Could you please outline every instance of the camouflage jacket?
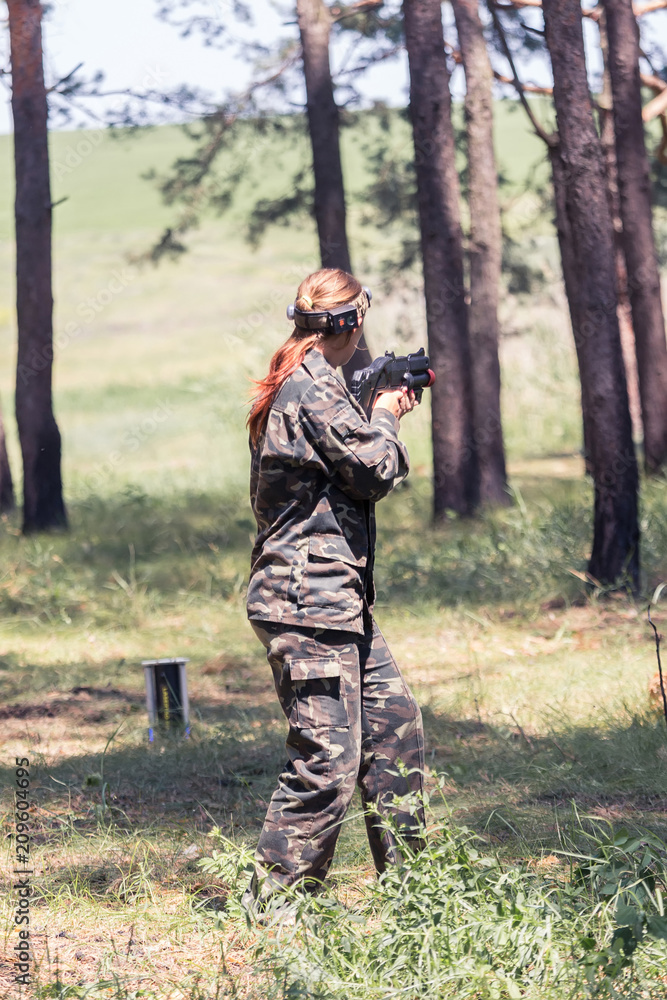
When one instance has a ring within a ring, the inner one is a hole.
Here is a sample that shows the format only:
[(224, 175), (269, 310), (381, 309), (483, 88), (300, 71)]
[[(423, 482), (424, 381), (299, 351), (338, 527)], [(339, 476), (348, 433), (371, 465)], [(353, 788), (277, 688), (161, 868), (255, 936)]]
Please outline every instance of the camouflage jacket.
[(374, 409), (370, 422), (357, 402), (350, 396), (341, 377), (318, 350), (311, 349), (298, 369), (286, 380), (271, 407), (266, 429), (252, 453), (250, 493), (258, 531), (252, 554), (247, 603), (248, 618), (363, 633), (374, 600), (373, 569), (375, 537), (374, 503), (388, 494), (394, 485), (408, 474), (409, 462), (406, 449), (398, 439), (398, 420), (387, 409)]

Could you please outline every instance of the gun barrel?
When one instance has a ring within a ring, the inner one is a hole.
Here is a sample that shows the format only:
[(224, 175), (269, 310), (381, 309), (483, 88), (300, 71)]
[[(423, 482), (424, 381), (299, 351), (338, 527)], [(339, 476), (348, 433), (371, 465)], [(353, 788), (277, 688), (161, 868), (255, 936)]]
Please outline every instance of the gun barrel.
[(435, 381), (435, 373), (430, 369), (426, 369), (426, 371), (415, 374), (411, 372), (405, 372), (404, 380), (408, 385), (410, 389), (416, 390), (431, 387)]

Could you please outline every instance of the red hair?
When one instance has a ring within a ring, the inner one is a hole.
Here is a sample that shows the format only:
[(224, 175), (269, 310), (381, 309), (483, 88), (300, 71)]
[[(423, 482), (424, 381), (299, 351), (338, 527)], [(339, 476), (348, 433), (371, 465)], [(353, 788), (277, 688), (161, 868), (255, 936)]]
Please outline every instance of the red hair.
[[(254, 381), (256, 390), (251, 399), (251, 408), (247, 422), (252, 448), (256, 447), (261, 436), (265, 429), (271, 407), (275, 398), (285, 382), (300, 366), (308, 350), (326, 335), (326, 331), (304, 331), (295, 327), (287, 341), (276, 351), (271, 359), (267, 376), (263, 379)], [(326, 268), (309, 275), (299, 286), (295, 305), (302, 311), (321, 311), (352, 302), (362, 295), (362, 287), (353, 276), (339, 269)]]

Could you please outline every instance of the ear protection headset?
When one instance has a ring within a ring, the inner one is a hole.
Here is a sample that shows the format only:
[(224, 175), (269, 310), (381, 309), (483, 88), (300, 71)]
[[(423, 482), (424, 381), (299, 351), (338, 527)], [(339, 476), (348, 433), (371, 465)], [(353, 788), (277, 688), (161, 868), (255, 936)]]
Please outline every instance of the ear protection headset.
[(359, 315), (360, 310), (363, 316), (371, 304), (372, 296), (371, 290), (364, 286), (362, 290), (366, 294), (367, 304), (366, 309), (357, 304), (350, 303), (324, 311), (303, 311), (294, 304), (290, 304), (287, 308), (286, 313), (289, 320), (294, 322), (299, 329), (307, 331), (314, 331), (321, 330), (329, 334), (337, 334), (352, 331), (360, 326)]

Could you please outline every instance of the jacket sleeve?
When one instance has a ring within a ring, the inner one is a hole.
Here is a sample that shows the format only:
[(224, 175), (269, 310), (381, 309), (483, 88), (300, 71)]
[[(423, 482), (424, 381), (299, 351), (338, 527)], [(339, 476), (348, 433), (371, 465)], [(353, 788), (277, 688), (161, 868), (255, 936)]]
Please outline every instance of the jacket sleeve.
[(335, 378), (325, 382), (318, 380), (302, 397), (299, 413), (299, 421), (305, 437), (322, 464), (324, 472), (351, 498), (376, 501), (386, 496), (397, 483), (407, 476), (409, 469), (409, 460), (406, 448), (398, 439), (399, 420), (385, 408), (374, 410), (370, 421), (354, 407), (342, 385)]

